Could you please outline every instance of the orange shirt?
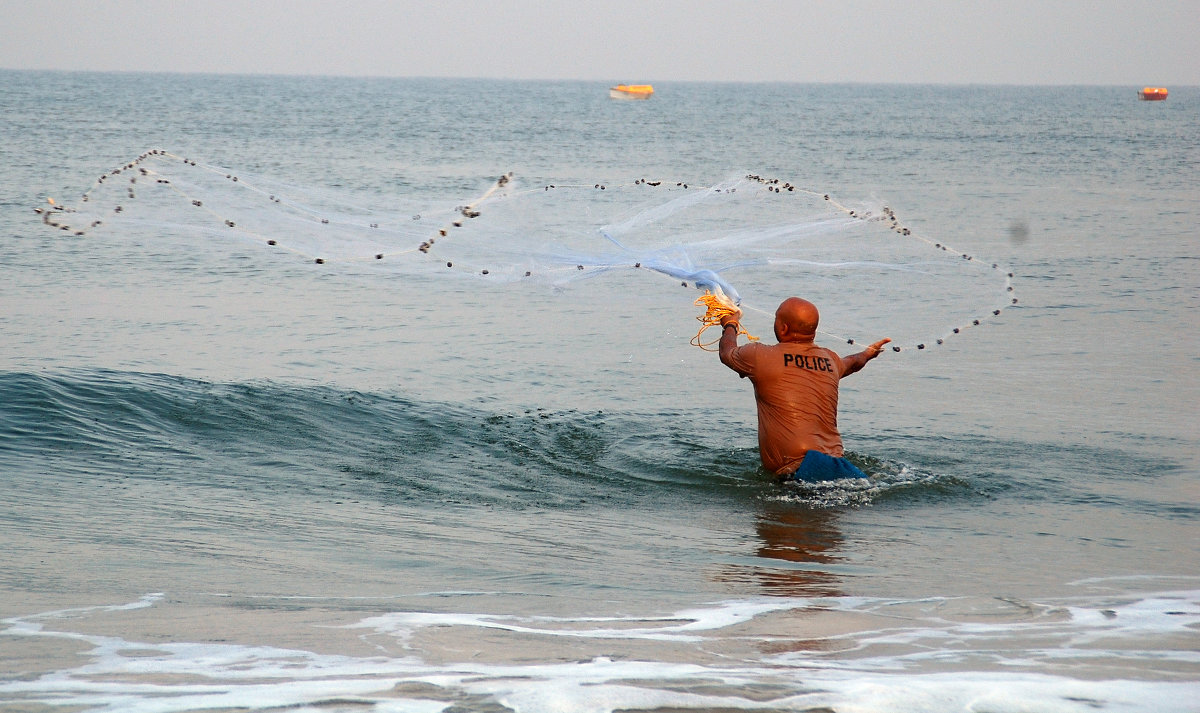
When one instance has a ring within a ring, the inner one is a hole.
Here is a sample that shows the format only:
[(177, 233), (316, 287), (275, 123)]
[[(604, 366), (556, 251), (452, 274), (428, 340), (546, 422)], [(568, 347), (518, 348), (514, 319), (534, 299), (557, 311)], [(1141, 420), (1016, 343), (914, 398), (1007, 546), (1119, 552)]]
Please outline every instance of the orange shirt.
[(753, 382), (757, 404), (760, 454), (764, 467), (778, 474), (786, 474), (795, 470), (808, 450), (816, 450), (835, 457), (843, 457), (843, 446), (837, 426), (838, 390), (843, 368), (842, 359), (834, 352), (812, 343), (784, 343), (769, 345), (753, 342), (738, 347), (731, 353), (729, 367)]

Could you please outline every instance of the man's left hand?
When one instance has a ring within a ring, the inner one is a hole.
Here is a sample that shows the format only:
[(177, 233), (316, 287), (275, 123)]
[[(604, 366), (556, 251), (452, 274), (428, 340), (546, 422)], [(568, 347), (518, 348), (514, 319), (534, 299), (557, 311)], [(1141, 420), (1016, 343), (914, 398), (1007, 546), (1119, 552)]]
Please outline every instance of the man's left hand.
[(883, 346), (891, 342), (891, 338), (885, 338), (868, 346), (864, 351), (867, 359), (872, 359), (878, 356), (883, 350)]

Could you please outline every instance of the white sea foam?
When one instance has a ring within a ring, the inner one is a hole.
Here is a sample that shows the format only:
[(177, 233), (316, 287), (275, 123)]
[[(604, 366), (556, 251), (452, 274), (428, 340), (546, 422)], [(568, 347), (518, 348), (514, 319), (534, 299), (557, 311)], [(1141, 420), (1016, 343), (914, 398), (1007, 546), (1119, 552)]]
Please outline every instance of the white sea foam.
[[(1031, 615), (991, 622), (987, 613), (965, 622), (943, 615), (956, 601), (853, 598), (763, 599), (722, 602), (654, 617), (563, 617), (492, 615), (458, 612), (401, 612), (366, 618), (351, 627), (405, 643), (413, 655), (362, 657), (262, 646), (207, 643), (133, 641), (70, 630), (69, 623), (93, 613), (154, 606), (157, 595), (124, 606), (66, 610), (4, 620), (5, 636), (66, 638), (90, 644), (84, 664), (31, 679), (0, 682), (0, 703), (130, 713), (170, 713), (218, 708), (324, 711), (352, 710), (421, 713), (489, 701), (520, 711), (608, 711), (669, 706), (684, 709), (804, 710), (824, 706), (841, 712), (974, 711), (1187, 711), (1200, 692), (1200, 655), (1177, 639), (1192, 640), (1200, 623), (1200, 591), (1178, 591), (1112, 601), (1086, 600), (1021, 603)], [(548, 654), (543, 661), (463, 660), (430, 664), (412, 644), (417, 635), (473, 629), (497, 630), (535, 637), (605, 639), (618, 651), (621, 641), (671, 645), (699, 643), (692, 661), (617, 655), (568, 660)], [(784, 634), (747, 633), (739, 627), (760, 618), (796, 613), (864, 616), (884, 625), (832, 634), (825, 640), (839, 645), (771, 655), (708, 656), (706, 649), (741, 638), (776, 643)]]
[[(699, 633), (717, 630), (751, 619), (763, 613), (793, 609), (796, 603), (785, 600), (766, 600), (753, 602), (725, 602), (709, 608), (683, 610), (667, 617), (640, 619), (611, 617), (593, 618), (530, 617), (500, 616), (481, 614), (439, 614), (419, 612), (395, 613), (366, 619), (356, 625), (408, 639), (416, 629), (429, 626), (469, 626), (548, 636), (617, 639), (639, 639), (663, 641), (691, 642), (703, 640)], [(644, 626), (610, 627), (606, 624), (640, 623)]]

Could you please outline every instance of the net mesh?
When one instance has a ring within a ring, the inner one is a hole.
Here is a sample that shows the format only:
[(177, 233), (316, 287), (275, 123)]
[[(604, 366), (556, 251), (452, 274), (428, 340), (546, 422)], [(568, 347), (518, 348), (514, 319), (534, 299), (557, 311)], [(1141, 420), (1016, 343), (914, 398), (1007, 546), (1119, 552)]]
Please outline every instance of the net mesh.
[[(644, 178), (618, 182), (524, 184), (509, 173), (478, 187), (473, 197), (348, 195), (222, 168), (156, 149), (105, 173), (70, 207), (52, 201), (38, 209), (47, 225), (75, 237), (137, 225), (154, 233), (213, 243), (234, 240), (262, 246), (265, 260), (271, 251), (320, 264), (359, 263), (403, 274), (435, 274), (487, 284), (523, 281), (566, 290), (586, 282), (588, 294), (601, 298), (605, 290), (629, 289), (629, 280), (598, 279), (626, 272), (723, 295), (746, 310), (769, 315), (786, 296), (800, 295), (821, 307), (821, 334), (853, 344), (891, 336), (895, 350), (923, 350), (979, 325), (1015, 302), (1011, 272), (908, 229), (889, 206), (878, 203), (849, 204), (824, 193), (768, 177), (741, 174), (712, 185)], [(694, 312), (693, 293), (681, 295), (681, 309)]]

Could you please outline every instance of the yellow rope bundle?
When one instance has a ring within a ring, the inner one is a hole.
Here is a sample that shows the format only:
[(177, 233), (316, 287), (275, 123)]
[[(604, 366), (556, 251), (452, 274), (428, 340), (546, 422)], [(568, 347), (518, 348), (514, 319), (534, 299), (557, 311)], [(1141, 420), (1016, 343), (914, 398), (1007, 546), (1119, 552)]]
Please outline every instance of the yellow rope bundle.
[[(702, 334), (711, 327), (720, 325), (722, 318), (731, 314), (737, 313), (738, 309), (722, 294), (715, 294), (705, 290), (705, 294), (694, 301), (694, 305), (706, 307), (706, 313), (696, 318), (702, 325), (700, 329), (692, 339), (690, 343), (706, 351), (717, 351), (710, 348), (713, 344), (719, 343), (719, 339), (707, 342), (702, 342)], [(750, 335), (739, 323), (738, 328), (738, 334), (744, 334), (750, 341), (758, 341), (757, 337)]]

